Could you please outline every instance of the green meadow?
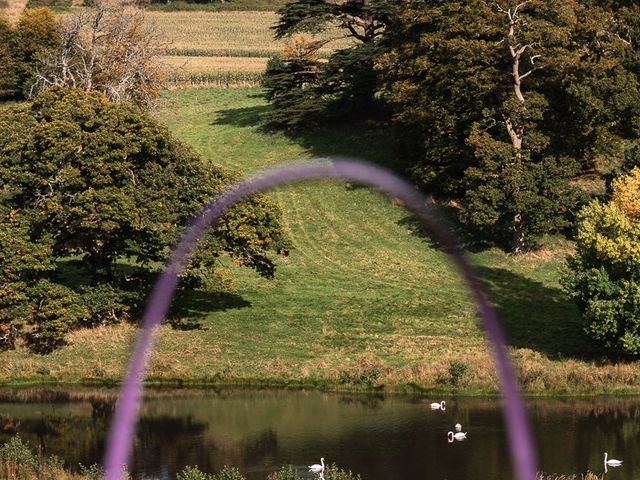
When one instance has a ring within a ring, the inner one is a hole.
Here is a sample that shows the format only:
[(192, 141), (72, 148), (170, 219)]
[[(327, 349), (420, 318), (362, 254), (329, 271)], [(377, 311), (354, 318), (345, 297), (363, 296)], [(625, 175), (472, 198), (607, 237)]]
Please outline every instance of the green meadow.
[[(283, 208), (283, 218), (295, 248), (289, 256), (279, 258), (276, 278), (268, 281), (227, 261), (224, 273), (233, 280), (227, 293), (196, 291), (181, 303), (186, 315), (200, 328), (179, 331), (167, 326), (160, 327), (148, 377), (151, 383), (179, 384), (239, 383), (340, 388), (485, 393), (498, 391), (492, 359), (465, 288), (446, 256), (416, 228), (413, 218), (397, 203), (361, 186), (328, 180), (285, 186), (268, 194)], [(638, 363), (612, 363), (593, 357), (582, 336), (577, 310), (561, 291), (558, 281), (564, 258), (572, 249), (566, 241), (548, 238), (546, 247), (516, 259), (494, 248), (468, 253), (501, 317), (523, 386), (530, 393), (561, 393), (638, 392)], [(395, 156), (390, 138), (383, 132), (364, 128), (326, 130), (294, 137), (264, 132), (261, 119), (268, 108), (258, 89), (203, 89), (166, 92), (161, 117), (178, 138), (191, 145), (202, 157), (239, 174), (249, 174), (287, 162), (338, 155), (353, 156), (395, 169)], [(114, 383), (120, 379), (137, 329), (125, 324), (71, 333), (69, 345), (45, 356), (36, 356), (23, 349), (3, 353), (0, 382), (10, 384), (53, 381), (67, 383)]]

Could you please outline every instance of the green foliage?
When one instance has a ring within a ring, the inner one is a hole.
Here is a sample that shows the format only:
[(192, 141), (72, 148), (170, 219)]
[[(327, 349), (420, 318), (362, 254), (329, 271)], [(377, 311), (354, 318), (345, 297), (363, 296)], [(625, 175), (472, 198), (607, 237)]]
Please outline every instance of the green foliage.
[(13, 48), (15, 32), (0, 10), (0, 99), (15, 97), (18, 89), (18, 79), (16, 73), (16, 61)]
[[(21, 325), (32, 346), (39, 351), (48, 351), (62, 343), (64, 334), (74, 326), (110, 323), (134, 314), (153, 279), (149, 274), (166, 258), (170, 246), (190, 218), (206, 200), (222, 190), (231, 179), (217, 167), (203, 162), (193, 151), (172, 138), (168, 130), (131, 103), (111, 103), (99, 94), (55, 88), (44, 92), (30, 107), (9, 110), (0, 121), (0, 184), (1, 190), (0, 243), (4, 269), (0, 274), (5, 277), (0, 303), (8, 309), (0, 314), (0, 321)], [(226, 251), (239, 264), (249, 266), (265, 277), (273, 277), (275, 268), (268, 252), (288, 253), (289, 245), (281, 229), (280, 211), (262, 195), (257, 195), (226, 212), (215, 232), (203, 238), (203, 245), (191, 259), (183, 279), (185, 287), (214, 285), (219, 257)], [(80, 257), (90, 285), (71, 288), (58, 282), (56, 259), (69, 256)], [(127, 273), (117, 271), (117, 262), (124, 260), (136, 266)]]
[(239, 471), (239, 470), (233, 467), (225, 466), (221, 471), (212, 476), (212, 480), (245, 480), (245, 478)]
[[(571, 180), (585, 171), (595, 171), (603, 177), (619, 170), (627, 151), (638, 137), (640, 95), (637, 62), (628, 60), (638, 55), (624, 37), (638, 33), (637, 6), (632, 11), (613, 7), (587, 7), (579, 1), (553, 2), (538, 0), (522, 3), (510, 31), (507, 9), (516, 7), (513, 1), (504, 5), (474, 0), (466, 2), (412, 2), (394, 19), (383, 42), (388, 51), (377, 64), (385, 83), (382, 95), (392, 104), (396, 127), (402, 131), (403, 148), (412, 161), (414, 178), (430, 191), (458, 200), (461, 205), (461, 219), (478, 231), (517, 251), (531, 245), (536, 235), (560, 230), (569, 223), (580, 198)], [(601, 31), (618, 33), (600, 38)]]
[(18, 60), (16, 67), (16, 72), (18, 79), (18, 85), (24, 97), (28, 96), (37, 74), (41, 59), (50, 52), (57, 48), (60, 42), (60, 23), (54, 14), (47, 8), (24, 9), (15, 29), (14, 48), (14, 54)]
[(322, 117), (326, 104), (318, 90), (318, 84), (321, 66), (316, 57), (313, 45), (304, 37), (297, 36), (291, 40), (291, 52), (285, 51), (282, 55), (271, 57), (268, 62), (262, 83), (266, 96), (271, 102), (274, 107), (267, 120), (268, 126), (289, 129), (296, 129), (316, 125)]
[[(343, 29), (345, 35), (354, 39), (354, 46), (336, 51), (325, 64), (308, 57), (295, 59), (285, 54), (269, 62), (263, 83), (275, 108), (270, 118), (271, 125), (290, 129), (313, 126), (331, 119), (364, 118), (372, 114), (377, 81), (374, 69), (375, 58), (380, 54), (379, 41), (393, 13), (399, 7), (398, 2), (386, 0), (376, 0), (364, 2), (336, 2), (325, 0), (295, 0), (278, 10), (279, 21), (274, 27), (276, 38), (283, 38), (302, 33), (313, 34), (325, 31), (329, 26), (338, 25)], [(308, 51), (315, 51), (323, 45), (320, 41)]]
[(194, 467), (190, 466), (186, 466), (182, 471), (177, 474), (177, 480), (212, 480), (215, 478), (211, 475), (203, 472), (199, 470), (197, 466)]
[(325, 466), (324, 475), (325, 480), (361, 480), (360, 475), (354, 474), (348, 470), (344, 470), (340, 468), (336, 465), (332, 463)]
[(449, 378), (449, 382), (454, 386), (458, 386), (462, 380), (464, 376), (468, 373), (470, 369), (469, 365), (461, 361), (455, 360), (450, 362), (448, 369)]
[[(617, 184), (614, 196), (610, 202), (606, 204), (595, 201), (580, 212), (575, 256), (569, 260), (563, 281), (566, 291), (576, 302), (583, 315), (586, 333), (595, 343), (609, 352), (640, 356), (640, 222), (636, 215), (637, 202), (627, 205), (626, 200), (632, 193), (636, 199), (640, 196), (640, 169), (635, 169), (629, 179), (621, 179)], [(624, 204), (632, 208), (629, 213), (623, 209)]]
[(290, 466), (283, 467), (273, 474), (269, 476), (267, 480), (302, 480), (302, 478), (294, 468)]
[(89, 466), (85, 466), (82, 464), (79, 465), (80, 469), (80, 473), (88, 480), (103, 480), (105, 475), (104, 470), (101, 465), (95, 463)]
[[(15, 435), (9, 439), (9, 441), (0, 446), (0, 466), (8, 470), (15, 471), (20, 467), (20, 476), (15, 480), (27, 480), (30, 478), (37, 477), (38, 469), (38, 460), (32, 452), (30, 447), (23, 441), (19, 435)], [(5, 472), (0, 471), (0, 474), (5, 474)]]
[(81, 301), (81, 296), (69, 288), (42, 278), (28, 292), (30, 304), (30, 316), (29, 321), (30, 327), (27, 331), (27, 339), (33, 350), (42, 353), (47, 353), (60, 346), (64, 343), (64, 337), (67, 332), (78, 325), (89, 317), (89, 311)]

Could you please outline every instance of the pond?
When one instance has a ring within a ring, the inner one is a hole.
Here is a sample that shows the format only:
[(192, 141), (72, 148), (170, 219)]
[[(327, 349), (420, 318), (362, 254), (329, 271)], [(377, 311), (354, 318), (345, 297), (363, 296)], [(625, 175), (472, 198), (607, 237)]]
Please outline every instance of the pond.
[[(249, 480), (263, 480), (268, 473), (289, 464), (299, 467), (319, 462), (320, 457), (361, 475), (364, 480), (436, 479), (441, 480), (502, 480), (513, 477), (499, 398), (446, 398), (446, 411), (430, 410), (428, 402), (443, 399), (392, 395), (364, 395), (329, 393), (315, 391), (225, 388), (204, 390), (149, 390), (142, 407), (132, 468), (135, 478), (171, 478), (186, 465), (198, 465), (202, 470), (216, 472), (224, 465), (237, 466)], [(539, 467), (546, 472), (571, 474), (591, 471), (602, 474), (604, 452), (625, 462), (622, 467), (609, 469), (606, 479), (627, 480), (640, 478), (640, 398), (592, 398), (528, 399), (527, 404), (539, 451)], [(34, 446), (40, 444), (47, 452), (63, 458), (72, 466), (99, 462), (105, 445), (113, 403), (117, 392), (113, 390), (0, 389), (0, 414), (20, 422), (16, 430)], [(448, 443), (447, 434), (458, 421), (469, 436), (466, 441)], [(10, 435), (0, 432), (0, 442), (6, 441)]]

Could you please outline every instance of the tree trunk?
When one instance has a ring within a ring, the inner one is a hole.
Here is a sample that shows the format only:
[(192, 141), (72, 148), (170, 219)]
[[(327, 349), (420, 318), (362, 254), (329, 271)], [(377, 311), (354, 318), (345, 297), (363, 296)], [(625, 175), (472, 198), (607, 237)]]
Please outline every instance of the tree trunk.
[(517, 213), (514, 217), (512, 223), (513, 228), (513, 232), (511, 248), (511, 252), (516, 255), (524, 253), (526, 247), (525, 240), (525, 236), (524, 221), (521, 213)]

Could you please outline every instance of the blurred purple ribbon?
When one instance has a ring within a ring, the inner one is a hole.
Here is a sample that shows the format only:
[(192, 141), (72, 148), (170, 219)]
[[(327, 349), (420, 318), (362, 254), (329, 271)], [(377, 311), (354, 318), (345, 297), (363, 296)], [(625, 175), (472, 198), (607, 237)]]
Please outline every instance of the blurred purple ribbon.
[(212, 200), (195, 220), (173, 252), (167, 266), (158, 278), (144, 314), (142, 326), (119, 397), (108, 441), (104, 464), (107, 480), (121, 480), (123, 470), (130, 457), (148, 357), (152, 349), (154, 328), (164, 320), (178, 282), (179, 274), (204, 232), (231, 206), (250, 195), (280, 185), (296, 181), (330, 177), (339, 178), (372, 187), (402, 201), (405, 207), (415, 214), (433, 237), (452, 258), (467, 285), (478, 308), (478, 316), (492, 345), (503, 394), (503, 411), (509, 442), (514, 471), (518, 480), (534, 480), (536, 476), (536, 454), (525, 409), (507, 353), (503, 334), (495, 312), (484, 293), (479, 280), (447, 227), (433, 215), (434, 206), (427, 204), (424, 196), (411, 184), (387, 170), (370, 164), (343, 158), (333, 158), (328, 160), (287, 166), (266, 171), (238, 184), (224, 194)]

